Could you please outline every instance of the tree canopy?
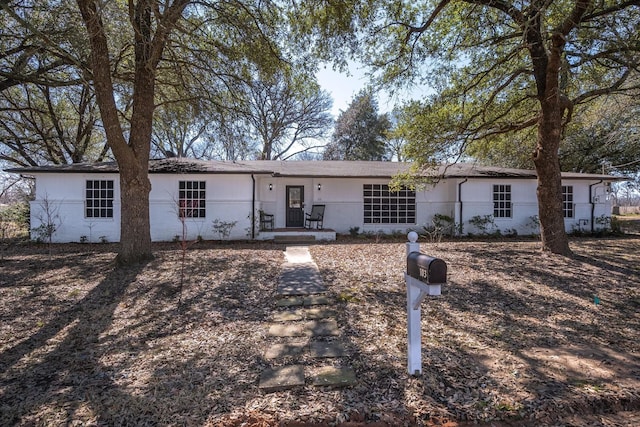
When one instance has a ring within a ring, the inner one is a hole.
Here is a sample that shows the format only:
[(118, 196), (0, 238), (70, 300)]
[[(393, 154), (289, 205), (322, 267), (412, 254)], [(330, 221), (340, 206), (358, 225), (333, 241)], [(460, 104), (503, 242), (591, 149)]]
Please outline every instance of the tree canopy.
[(0, 160), (19, 165), (60, 164), (84, 161), (102, 160), (109, 153), (100, 125), (100, 119), (93, 89), (85, 77), (81, 58), (86, 57), (88, 50), (83, 37), (82, 28), (76, 25), (79, 15), (72, 2), (60, 2), (54, 10), (48, 2), (22, 2), (14, 4), (0, 1), (0, 87)]
[(337, 119), (331, 142), (327, 146), (323, 155), (324, 160), (385, 160), (387, 133), (392, 125), (387, 115), (378, 113), (378, 105), (371, 90), (365, 88), (356, 95), (346, 110), (341, 112)]
[[(233, 1), (229, 2), (177, 0), (131, 0), (127, 2), (104, 2), (95, 0), (29, 1), (0, 1), (3, 28), (0, 32), (2, 55), (0, 59), (0, 86), (3, 90), (30, 83), (47, 88), (57, 86), (89, 85), (98, 107), (106, 141), (119, 166), (121, 197), (121, 233), (118, 260), (126, 264), (151, 257), (148, 196), (150, 189), (148, 170), (154, 123), (163, 114), (169, 118), (178, 111), (196, 111), (204, 104), (221, 107), (223, 102), (215, 103), (250, 79), (252, 71), (257, 69), (265, 75), (273, 74), (285, 61), (283, 51), (279, 45), (283, 29), (282, 12), (275, 2)], [(183, 149), (192, 141), (193, 130), (183, 130)], [(226, 95), (218, 97), (200, 95), (210, 93)], [(156, 114), (158, 105), (168, 106)], [(163, 131), (156, 127), (156, 136)]]
[(637, 97), (621, 95), (599, 99), (586, 106), (565, 129), (566, 135), (560, 148), (559, 159), (563, 170), (590, 173), (613, 173), (631, 176), (640, 172), (640, 112), (640, 102)]
[[(524, 1), (494, 0), (438, 0), (395, 2), (380, 0), (364, 3), (355, 1), (345, 2), (339, 7), (331, 3), (318, 10), (317, 5), (309, 6), (308, 13), (320, 21), (323, 15), (330, 14), (336, 21), (327, 22), (319, 32), (326, 37), (330, 31), (338, 34), (328, 42), (322, 40), (314, 45), (319, 52), (340, 62), (353, 53), (371, 65), (380, 83), (390, 85), (413, 83), (432, 84), (438, 95), (413, 107), (416, 111), (406, 154), (423, 165), (430, 164), (445, 150), (455, 146), (460, 154), (469, 143), (482, 139), (508, 143), (506, 137), (523, 132), (533, 132), (535, 139), (532, 157), (538, 177), (538, 200), (543, 249), (560, 254), (570, 254), (563, 218), (560, 169), (558, 155), (563, 132), (577, 107), (603, 96), (637, 90), (640, 59), (640, 5), (635, 0), (528, 0)], [(318, 33), (308, 19), (299, 24), (299, 31), (311, 41)], [(356, 30), (357, 37), (350, 36)]]
[(259, 160), (284, 160), (301, 152), (320, 148), (324, 137), (333, 123), (330, 113), (332, 102), (330, 95), (321, 89), (316, 82), (311, 79), (304, 73), (297, 73), (293, 70), (285, 70), (269, 77), (256, 79), (248, 84), (248, 103), (243, 115), (247, 130), (261, 146)]

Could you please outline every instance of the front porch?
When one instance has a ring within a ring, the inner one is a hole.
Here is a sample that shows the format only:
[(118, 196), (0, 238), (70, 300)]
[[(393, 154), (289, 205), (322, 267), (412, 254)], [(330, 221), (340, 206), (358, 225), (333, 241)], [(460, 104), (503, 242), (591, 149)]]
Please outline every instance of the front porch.
[(336, 231), (331, 229), (317, 229), (313, 228), (309, 229), (305, 228), (277, 228), (272, 230), (260, 231), (255, 238), (258, 240), (273, 240), (277, 242), (299, 242), (328, 241), (336, 241)]

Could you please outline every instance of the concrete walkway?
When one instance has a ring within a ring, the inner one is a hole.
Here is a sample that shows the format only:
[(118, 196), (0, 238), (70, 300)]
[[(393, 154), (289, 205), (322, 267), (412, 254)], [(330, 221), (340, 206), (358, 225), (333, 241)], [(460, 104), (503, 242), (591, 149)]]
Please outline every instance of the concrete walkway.
[(277, 291), (280, 296), (295, 296), (319, 294), (325, 293), (326, 289), (317, 266), (313, 261), (307, 247), (294, 246), (286, 248), (285, 257), (286, 261), (282, 267), (282, 273), (279, 282)]
[[(355, 372), (350, 368), (336, 368), (332, 366), (313, 367), (304, 365), (302, 361), (305, 355), (318, 360), (341, 358), (349, 356), (346, 345), (339, 339), (341, 332), (335, 317), (336, 312), (326, 306), (332, 302), (325, 294), (327, 290), (317, 266), (313, 261), (307, 247), (295, 246), (286, 248), (285, 255), (286, 262), (282, 265), (282, 271), (277, 290), (278, 297), (267, 335), (275, 341), (265, 352), (264, 359), (270, 361), (272, 366), (264, 370), (260, 377), (259, 388), (266, 392), (271, 392), (309, 385), (318, 386), (338, 387), (353, 385), (356, 381)], [(285, 361), (298, 361), (280, 366)]]

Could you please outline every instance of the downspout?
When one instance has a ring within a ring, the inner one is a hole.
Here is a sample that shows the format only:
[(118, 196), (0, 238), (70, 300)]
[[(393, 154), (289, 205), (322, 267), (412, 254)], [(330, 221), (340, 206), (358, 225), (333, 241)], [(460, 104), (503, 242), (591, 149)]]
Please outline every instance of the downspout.
[(592, 193), (592, 188), (597, 185), (601, 184), (605, 181), (604, 180), (600, 180), (599, 182), (592, 184), (589, 185), (589, 199), (591, 206), (591, 217), (590, 221), (591, 229), (591, 233), (593, 234), (595, 230), (594, 228), (595, 212), (595, 204)]
[(252, 200), (251, 221), (251, 239), (254, 240), (255, 238), (255, 207), (256, 199), (255, 194), (256, 186), (256, 182), (255, 178), (253, 174), (251, 174), (252, 182)]
[(462, 185), (468, 181), (468, 178), (465, 178), (464, 180), (459, 183), (458, 184), (458, 193), (459, 213), (460, 220), (459, 229), (459, 234), (462, 234), (463, 228), (463, 204), (461, 198), (461, 191)]

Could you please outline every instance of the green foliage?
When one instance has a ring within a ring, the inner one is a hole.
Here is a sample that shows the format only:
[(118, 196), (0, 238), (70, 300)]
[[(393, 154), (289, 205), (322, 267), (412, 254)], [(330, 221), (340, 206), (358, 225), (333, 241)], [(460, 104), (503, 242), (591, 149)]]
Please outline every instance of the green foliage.
[[(637, 65), (640, 61), (639, 27), (640, 21), (636, 2), (591, 2), (556, 0), (545, 2), (530, 2), (470, 0), (458, 2), (397, 2), (374, 0), (359, 8), (347, 9), (351, 14), (351, 28), (360, 29), (357, 53), (360, 59), (373, 66), (377, 82), (392, 88), (416, 83), (429, 85), (438, 93), (427, 100), (410, 105), (402, 135), (407, 141), (405, 155), (425, 167), (443, 160), (450, 162), (466, 158), (473, 144), (476, 153), (517, 153), (517, 163), (522, 165), (527, 149), (512, 150), (509, 143), (533, 148), (533, 160), (541, 185), (560, 190), (558, 151), (565, 128), (577, 106), (607, 95), (638, 92)], [(550, 252), (566, 255), (571, 253), (566, 236), (552, 233), (564, 225), (561, 205), (550, 191), (540, 193), (539, 205), (544, 207), (542, 245)], [(349, 45), (335, 56), (340, 60), (353, 51)], [(500, 150), (487, 150), (482, 146), (497, 143), (503, 146)], [(311, 7), (319, 7), (325, 14), (332, 11), (315, 3)], [(319, 47), (335, 47), (320, 42)], [(525, 134), (535, 135), (535, 141)]]
[(357, 237), (359, 234), (359, 230), (361, 229), (357, 226), (355, 226), (349, 228), (349, 232), (350, 236), (355, 237)]
[(357, 289), (351, 289), (349, 290), (342, 291), (337, 295), (337, 299), (339, 302), (350, 303), (357, 303), (361, 301), (358, 297), (358, 293)]
[(78, 24), (79, 16), (75, 2), (39, 1), (35, 2), (16, 2), (1, 12), (0, 33), (0, 76), (0, 136), (3, 160), (20, 165), (57, 164), (102, 160), (106, 154), (104, 133), (98, 124), (99, 114), (93, 90), (81, 65), (87, 54), (85, 29)]
[(325, 160), (384, 160), (386, 152), (386, 132), (390, 129), (391, 124), (386, 114), (379, 115), (377, 103), (373, 96), (371, 90), (362, 90), (353, 100), (346, 111), (341, 112), (336, 122), (335, 129), (332, 140), (327, 146), (323, 156)]
[(29, 204), (26, 202), (19, 202), (13, 203), (0, 207), (0, 220), (7, 222), (11, 222), (15, 224), (19, 227), (24, 227), (28, 226), (30, 213)]
[(42, 224), (37, 227), (31, 229), (31, 230), (35, 237), (37, 242), (51, 243), (51, 240), (58, 228), (57, 224), (51, 223), (46, 224)]
[(455, 233), (455, 219), (448, 215), (436, 213), (432, 220), (434, 226), (441, 230), (443, 234), (451, 236)]
[(456, 227), (455, 220), (453, 217), (443, 214), (435, 214), (432, 219), (430, 225), (424, 226), (421, 234), (425, 235), (434, 243), (440, 242), (444, 236), (453, 236), (456, 232)]
[(611, 229), (612, 218), (609, 216), (604, 214), (597, 217), (594, 220), (595, 224), (598, 225), (599, 230), (600, 229), (609, 230)]
[[(533, 29), (516, 20), (517, 13), (538, 15), (541, 34), (552, 34), (571, 12), (574, 2), (550, 1), (548, 8), (539, 11), (513, 4), (513, 15), (498, 6), (478, 1), (442, 3), (444, 7), (436, 12), (426, 4), (399, 5), (382, 2), (372, 3), (379, 20), (368, 21), (373, 29), (363, 35), (363, 56), (377, 67), (381, 81), (391, 85), (411, 82), (430, 83), (438, 92), (426, 101), (414, 101), (404, 106), (397, 132), (407, 141), (405, 155), (425, 165), (470, 156), (489, 164), (511, 167), (532, 168), (532, 154), (536, 148), (538, 116), (540, 112), (539, 91), (543, 88), (531, 72), (532, 54), (527, 44), (522, 42), (526, 30)], [(574, 106), (591, 102), (604, 94), (638, 90), (637, 76), (625, 73), (639, 58), (638, 32), (639, 18), (630, 5), (617, 9), (600, 2), (576, 25), (580, 28), (567, 36), (566, 55), (560, 65), (558, 83), (562, 92)], [(565, 134), (568, 140), (582, 126), (585, 136), (599, 134), (577, 122), (575, 127), (566, 127)], [(616, 54), (614, 46), (631, 46), (624, 59)], [(599, 137), (598, 146), (613, 148)], [(634, 123), (619, 117), (615, 120), (620, 124)], [(627, 138), (619, 138), (623, 145), (631, 145)], [(628, 117), (638, 116), (630, 108)], [(615, 28), (617, 18), (621, 22), (620, 29)], [(550, 56), (551, 52), (545, 49), (542, 54)], [(574, 108), (574, 114), (581, 114), (581, 110)]]
[(608, 98), (597, 100), (579, 109), (574, 115), (574, 119), (566, 128), (566, 135), (560, 149), (559, 159), (563, 170), (590, 173), (614, 172), (631, 175), (640, 171), (640, 131), (637, 125), (637, 118), (640, 114), (640, 97), (613, 96)]

